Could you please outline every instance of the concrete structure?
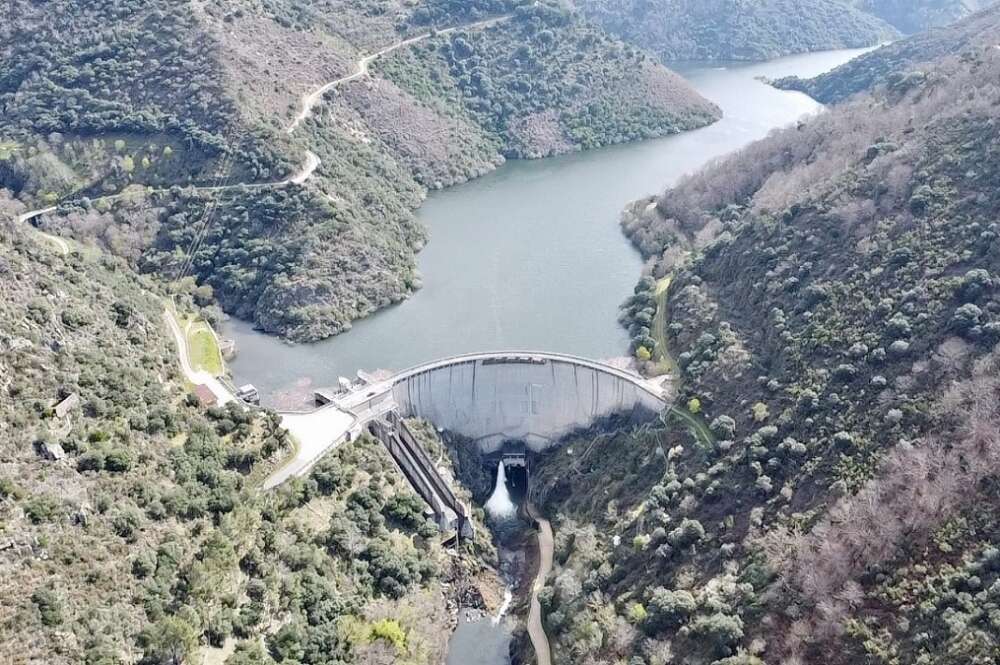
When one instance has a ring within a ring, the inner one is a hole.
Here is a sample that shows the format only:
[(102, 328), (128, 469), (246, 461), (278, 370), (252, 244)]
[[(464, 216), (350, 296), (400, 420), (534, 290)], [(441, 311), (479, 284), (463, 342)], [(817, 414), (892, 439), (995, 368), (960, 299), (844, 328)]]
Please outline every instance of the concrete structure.
[(397, 413), (391, 411), (384, 418), (371, 423), (370, 430), (385, 446), (412, 487), (431, 509), (441, 530), (445, 532), (454, 531), (459, 541), (474, 538), (472, 523), (468, 517), (470, 510), (458, 500), (450, 485), (441, 475), (424, 448)]
[(284, 413), (281, 420), (300, 446), (296, 457), (267, 480), (264, 487), (273, 487), (294, 476), (304, 475), (324, 453), (355, 437), (371, 423), (391, 414), (427, 419), (439, 428), (472, 438), (485, 454), (499, 450), (505, 440), (520, 440), (538, 452), (575, 430), (588, 427), (606, 417), (623, 414), (637, 421), (652, 420), (664, 409), (668, 396), (663, 386), (620, 368), (586, 359), (562, 354), (527, 352), (467, 354), (424, 364), (347, 392), (317, 391), (317, 399), (330, 400), (327, 405), (308, 413)]
[(631, 373), (600, 363), (570, 356), (538, 353), (510, 353), (506, 354), (479, 354), (448, 359), (410, 370), (393, 377), (391, 391), (399, 413), (405, 417), (418, 417), (434, 423), (437, 427), (474, 439), (484, 455), (496, 451), (507, 440), (521, 440), (534, 452), (543, 450), (574, 430), (587, 427), (604, 418), (614, 415), (626, 415), (638, 421), (652, 420), (665, 406), (665, 397), (661, 388)]

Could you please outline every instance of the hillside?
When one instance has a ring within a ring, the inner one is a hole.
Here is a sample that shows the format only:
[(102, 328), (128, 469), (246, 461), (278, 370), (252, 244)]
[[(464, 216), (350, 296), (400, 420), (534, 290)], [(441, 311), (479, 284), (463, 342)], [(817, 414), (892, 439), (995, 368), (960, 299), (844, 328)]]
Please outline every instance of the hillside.
[[(61, 203), (59, 211), (38, 220), (39, 225), (126, 256), (132, 267), (173, 279), (188, 275), (213, 288), (222, 307), (270, 332), (310, 341), (343, 332), (357, 319), (404, 298), (420, 285), (414, 257), (427, 238), (413, 214), (428, 189), (460, 183), (490, 171), (507, 158), (543, 156), (683, 131), (714, 122), (720, 112), (675, 75), (554, 4), (494, 0), (361, 3), (333, 0), (304, 3), (233, 0), (213, 4), (59, 0), (44, 7), (18, 0), (1, 28), (0, 88), (0, 183), (32, 208)], [(339, 85), (291, 135), (287, 129), (301, 110), (301, 98), (326, 82), (352, 74), (362, 56), (441, 27), (439, 33), (371, 62), (370, 75)], [(306, 161), (308, 150), (322, 161), (304, 184), (286, 182)]]
[(610, 32), (633, 44), (652, 51), (664, 61), (691, 60), (763, 60), (791, 54), (831, 49), (871, 46), (894, 37), (897, 33), (887, 23), (839, 0), (765, 0), (759, 3), (736, 0), (575, 0), (575, 5), (586, 15)]
[[(399, 662), (434, 665), (442, 660), (455, 599), (476, 600), (485, 563), (471, 551), (448, 555), (436, 542), (437, 527), (424, 521), (421, 504), (379, 444), (366, 437), (326, 457), (308, 479), (294, 481), (276, 493), (262, 495), (257, 484), (290, 446), (273, 413), (199, 407), (178, 372), (175, 352), (163, 322), (164, 301), (151, 278), (134, 279), (121, 259), (60, 254), (9, 223), (15, 208), (4, 193), (0, 200), (0, 452), (0, 647), (12, 663), (88, 664), (214, 662), (233, 664)], [(74, 393), (80, 402), (60, 418), (51, 405)], [(53, 462), (42, 454), (57, 443), (66, 454)], [(189, 294), (175, 295), (182, 308), (194, 308)]]
[(905, 92), (908, 87), (921, 83), (928, 74), (923, 68), (930, 63), (947, 55), (974, 54), (1000, 43), (1000, 11), (991, 8), (955, 25), (921, 34), (893, 43), (859, 57), (825, 74), (806, 80), (796, 77), (785, 78), (775, 82), (776, 87), (801, 91), (826, 104), (842, 101), (857, 93), (879, 86), (888, 86), (892, 89)]
[[(927, 75), (904, 90), (883, 87), (774, 135), (684, 180), (660, 197), (638, 202), (625, 213), (625, 229), (653, 262), (654, 276), (673, 275), (661, 312), (644, 284), (627, 304), (644, 342), (661, 319), (667, 347), (677, 364), (682, 394), (666, 429), (580, 439), (536, 464), (536, 491), (557, 532), (556, 567), (543, 594), (557, 661), (750, 664), (771, 663), (993, 663), (1000, 653), (997, 607), (1000, 497), (1000, 235), (1000, 137), (996, 130), (1000, 84), (1000, 49), (990, 47), (927, 63)], [(688, 434), (698, 421), (712, 433)]]
[(894, 26), (905, 34), (917, 33), (932, 28), (949, 25), (995, 3), (995, 0), (854, 0), (854, 4), (864, 11), (874, 15)]

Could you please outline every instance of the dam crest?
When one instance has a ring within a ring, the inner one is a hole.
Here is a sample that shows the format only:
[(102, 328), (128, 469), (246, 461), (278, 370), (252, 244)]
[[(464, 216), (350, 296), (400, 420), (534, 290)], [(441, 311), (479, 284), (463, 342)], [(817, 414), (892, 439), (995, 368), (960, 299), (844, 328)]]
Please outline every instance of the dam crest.
[[(460, 355), (426, 363), (377, 380), (359, 371), (359, 382), (342, 381), (339, 389), (317, 390), (314, 397), (323, 405), (310, 412), (282, 412), (282, 423), (300, 445), (296, 457), (267, 480), (265, 487), (273, 487), (292, 477), (303, 475), (328, 451), (370, 429), (394, 451), (404, 451), (405, 459), (393, 454), (405, 474), (415, 474), (414, 486), (434, 488), (436, 472), (412, 444), (399, 445), (399, 436), (412, 440), (402, 421), (407, 418), (422, 418), (440, 430), (454, 433), (474, 443), (482, 456), (500, 451), (506, 441), (521, 441), (531, 452), (541, 452), (569, 434), (616, 415), (638, 424), (656, 419), (666, 406), (673, 390), (669, 378), (659, 381), (646, 379), (636, 373), (606, 363), (564, 354), (523, 351), (509, 351)], [(452, 504), (453, 496), (424, 496), (430, 505), (446, 505), (451, 512), (462, 512)]]

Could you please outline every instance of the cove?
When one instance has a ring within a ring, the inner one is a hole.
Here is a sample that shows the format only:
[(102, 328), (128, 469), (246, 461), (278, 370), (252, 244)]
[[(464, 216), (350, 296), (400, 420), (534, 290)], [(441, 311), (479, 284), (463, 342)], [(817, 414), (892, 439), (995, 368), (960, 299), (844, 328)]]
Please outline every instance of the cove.
[(776, 90), (759, 80), (794, 74), (808, 76), (828, 71), (865, 50), (846, 50), (816, 53), (751, 64), (674, 65), (702, 94), (723, 108), (724, 118), (710, 127), (666, 138), (535, 161), (513, 161), (478, 180), (430, 195), (417, 214), (430, 231), (430, 241), (418, 258), (424, 287), (407, 300), (356, 323), (351, 331), (317, 344), (292, 345), (253, 330), (251, 323), (233, 320), (222, 326), (223, 335), (236, 339), (238, 354), (229, 366), (237, 383), (253, 383), (260, 389), (265, 404), (291, 406), (309, 398), (312, 388), (335, 385), (339, 376), (353, 377), (358, 370), (400, 369), (461, 353), (492, 350), (532, 350), (568, 353), (600, 360), (625, 355), (629, 339), (617, 321), (619, 305), (632, 291), (642, 269), (642, 259), (618, 228), (619, 213), (629, 201), (657, 192), (716, 157), (729, 153), (807, 114), (819, 111), (821, 106), (803, 94)]

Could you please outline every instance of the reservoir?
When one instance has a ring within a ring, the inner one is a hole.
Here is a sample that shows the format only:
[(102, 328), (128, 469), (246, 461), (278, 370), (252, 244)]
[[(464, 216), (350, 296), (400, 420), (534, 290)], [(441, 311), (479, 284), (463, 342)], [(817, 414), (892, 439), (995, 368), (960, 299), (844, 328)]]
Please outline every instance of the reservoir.
[(481, 179), (430, 195), (417, 214), (429, 230), (430, 242), (417, 257), (424, 287), (404, 302), (356, 323), (351, 331), (317, 344), (293, 345), (254, 331), (250, 323), (233, 320), (222, 327), (224, 335), (236, 339), (238, 355), (229, 365), (237, 384), (254, 383), (261, 391), (264, 404), (289, 406), (309, 396), (312, 388), (335, 385), (339, 376), (354, 377), (357, 370), (401, 369), (440, 358), (473, 351), (528, 350), (563, 352), (600, 360), (627, 354), (628, 334), (617, 322), (619, 305), (632, 291), (642, 270), (642, 258), (619, 230), (619, 214), (628, 202), (659, 191), (714, 158), (733, 151), (822, 108), (804, 94), (776, 90), (759, 80), (794, 74), (811, 76), (831, 69), (864, 51), (853, 50), (816, 53), (751, 64), (675, 65), (697, 90), (723, 108), (724, 118), (712, 126), (672, 137), (535, 161), (512, 161)]

